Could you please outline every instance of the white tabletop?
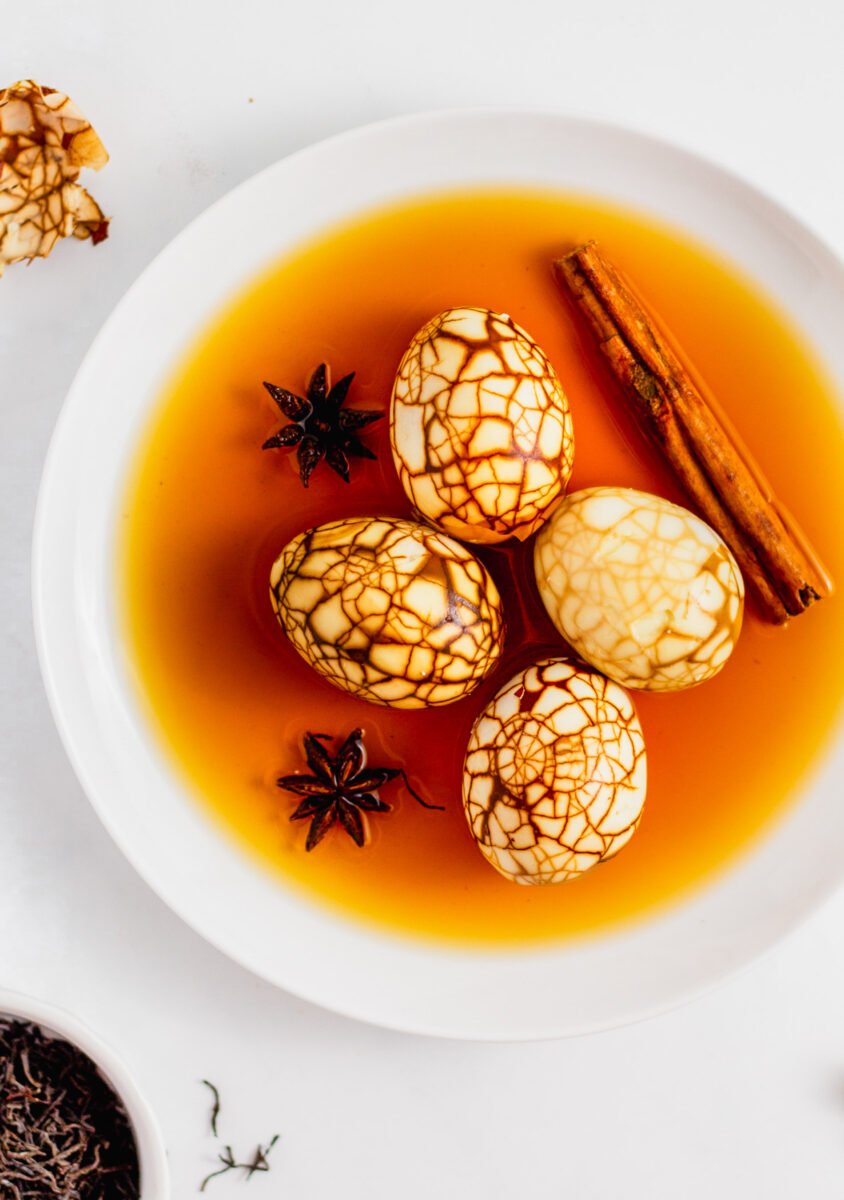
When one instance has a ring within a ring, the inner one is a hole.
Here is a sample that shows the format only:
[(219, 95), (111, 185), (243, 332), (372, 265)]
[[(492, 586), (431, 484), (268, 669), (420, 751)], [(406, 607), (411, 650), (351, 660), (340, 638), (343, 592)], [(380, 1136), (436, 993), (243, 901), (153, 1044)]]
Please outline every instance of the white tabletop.
[[(115, 1044), (152, 1102), (167, 1139), (176, 1200), (193, 1195), (213, 1156), (199, 1077), (212, 1077), (224, 1091), (224, 1134), (244, 1150), (280, 1131), (272, 1173), (252, 1179), (247, 1196), (309, 1200), (548, 1195), (573, 1200), (841, 1197), (844, 1166), (844, 893), (762, 963), (683, 1010), (632, 1028), (557, 1044), (494, 1046), (429, 1041), (387, 1033), (327, 1014), (265, 985), (206, 945), (163, 906), (125, 863), (90, 810), (58, 743), (38, 676), (30, 619), (28, 543), (42, 459), (64, 392), (97, 329), (128, 284), (173, 234), (220, 194), (267, 163), (319, 137), (380, 117), (423, 108), (483, 104), (548, 107), (614, 119), (680, 141), (734, 168), (778, 198), (844, 254), (844, 155), (841, 150), (843, 8), (838, 0), (715, 0), (693, 6), (680, 0), (428, 0), (423, 8), (383, 0), (165, 0), (128, 6), (111, 0), (11, 0), (3, 6), (0, 86), (27, 75), (69, 92), (94, 121), (113, 157), (92, 191), (114, 218), (112, 238), (96, 251), (81, 243), (60, 247), (50, 264), (9, 270), (0, 290), (0, 986), (30, 991), (73, 1010)], [(244, 1185), (232, 1176), (211, 1183), (208, 1196), (238, 1197)]]

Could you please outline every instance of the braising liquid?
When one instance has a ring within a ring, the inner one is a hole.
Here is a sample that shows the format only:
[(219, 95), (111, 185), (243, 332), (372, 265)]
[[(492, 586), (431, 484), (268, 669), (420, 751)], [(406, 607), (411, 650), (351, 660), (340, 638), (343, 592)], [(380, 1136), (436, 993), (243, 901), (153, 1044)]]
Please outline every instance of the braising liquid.
[[(667, 326), (746, 440), (779, 494), (816, 545), (833, 577), (844, 583), (844, 438), (827, 383), (784, 318), (740, 276), (696, 244), (639, 216), (562, 195), (492, 191), (438, 196), (370, 213), (303, 246), (247, 287), (189, 349), (151, 418), (125, 497), (120, 575), (128, 652), (143, 707), (166, 753), (199, 803), (263, 866), (314, 899), (369, 922), (428, 938), (509, 944), (568, 937), (635, 918), (688, 892), (733, 860), (797, 797), (835, 724), (844, 689), (844, 600), (837, 594), (782, 630), (763, 625), (750, 609), (737, 652), (719, 678), (687, 693), (636, 697), (649, 754), (649, 794), (641, 829), (620, 856), (573, 883), (545, 889), (519, 888), (497, 876), (474, 847), (460, 804), (462, 758), (470, 726), (483, 703), (520, 665), (562, 646), (539, 605), (530, 575), (530, 548), (484, 553), (505, 597), (511, 630), (502, 670), (473, 696), (445, 709), (409, 713), (372, 706), (334, 690), (299, 659), (277, 626), (267, 594), (270, 565), (284, 543), (301, 529), (347, 515), (410, 512), (392, 467), (386, 419), (365, 433), (378, 463), (355, 460), (349, 487), (322, 465), (304, 492), (291, 453), (259, 449), (283, 420), (260, 385), (266, 379), (301, 393), (318, 362), (329, 362), (335, 378), (355, 370), (349, 406), (387, 409), (395, 368), (412, 333), (435, 312), (456, 305), (486, 306), (513, 315), (549, 353), (571, 401), (577, 446), (572, 488), (610, 483), (651, 490), (683, 502), (671, 479), (628, 421), (604, 365), (573, 324), (551, 278), (550, 259), (578, 241), (597, 237)], [(416, 789), (447, 807), (444, 813), (424, 811), (394, 782), (381, 793), (396, 809), (370, 821), (371, 843), (361, 851), (337, 829), (311, 854), (304, 853), (306, 825), (287, 820), (297, 800), (273, 786), (276, 776), (304, 767), (299, 746), (305, 730), (342, 735), (362, 725), (372, 765), (404, 765)]]

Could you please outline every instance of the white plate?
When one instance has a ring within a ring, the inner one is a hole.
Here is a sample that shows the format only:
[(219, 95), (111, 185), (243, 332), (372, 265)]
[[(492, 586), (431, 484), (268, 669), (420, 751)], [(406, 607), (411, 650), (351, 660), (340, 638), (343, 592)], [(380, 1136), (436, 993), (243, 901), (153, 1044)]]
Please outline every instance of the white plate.
[(844, 387), (844, 271), (835, 257), (795, 220), (742, 181), (678, 149), (619, 129), (555, 115), (488, 113), (426, 115), (377, 125), (327, 141), (279, 162), (223, 198), (175, 239), (133, 286), (100, 333), (71, 388), (53, 440), (42, 486), (34, 544), (35, 614), (43, 673), (59, 729), (84, 788), (121, 849), (158, 894), (211, 942), (267, 979), (327, 1007), (393, 1028), (460, 1037), (524, 1040), (593, 1030), (655, 1013), (699, 991), (765, 949), (826, 896), (844, 872), (844, 746), (839, 743), (814, 777), (804, 799), (757, 849), (695, 899), (644, 925), (556, 948), (481, 953), (440, 948), (369, 930), (319, 908), (254, 866), (203, 814), (166, 765), (131, 696), (116, 627), (114, 554), (117, 509), (128, 461), (164, 378), (198, 329), (249, 277), (318, 228), (393, 197), (462, 185), (493, 183), (557, 186), (620, 200), (687, 228), (745, 269), (810, 333), (829, 372)]

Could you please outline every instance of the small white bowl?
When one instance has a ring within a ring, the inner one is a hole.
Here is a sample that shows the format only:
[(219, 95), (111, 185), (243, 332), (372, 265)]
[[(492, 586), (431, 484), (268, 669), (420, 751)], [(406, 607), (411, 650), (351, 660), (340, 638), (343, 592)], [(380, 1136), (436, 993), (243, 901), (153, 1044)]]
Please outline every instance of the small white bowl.
[(140, 1200), (167, 1200), (170, 1195), (169, 1176), (164, 1145), (159, 1128), (150, 1108), (116, 1053), (83, 1023), (55, 1006), (19, 993), (0, 990), (0, 1019), (9, 1018), (38, 1025), (45, 1033), (65, 1040), (80, 1049), (92, 1060), (124, 1105), (136, 1143), (140, 1170)]

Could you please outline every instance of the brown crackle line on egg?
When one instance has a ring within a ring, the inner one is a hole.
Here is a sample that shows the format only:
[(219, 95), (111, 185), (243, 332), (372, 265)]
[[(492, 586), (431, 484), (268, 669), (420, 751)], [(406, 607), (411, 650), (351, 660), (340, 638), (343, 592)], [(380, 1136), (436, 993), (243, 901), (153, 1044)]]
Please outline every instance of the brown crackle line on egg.
[(273, 568), (270, 590), (278, 619), (301, 657), (338, 687), (368, 701), (409, 708), (448, 704), (468, 694), (496, 666), (503, 644), (503, 622), (497, 589), (485, 569), (464, 547), (425, 526), (393, 518), (340, 520), (303, 533), (286, 546)]
[(644, 740), (632, 703), (622, 688), (594, 672), (584, 670), (567, 661), (558, 659), (544, 661), (520, 673), (494, 698), (475, 723), (467, 752), (464, 781), (464, 803), (469, 823), (484, 856), (501, 873), (516, 882), (549, 884), (567, 881), (619, 852), (638, 828), (645, 794), (646, 762)]
[(740, 636), (745, 588), (731, 553), (715, 532), (692, 513), (656, 496), (631, 489), (596, 487), (570, 493), (537, 537), (535, 548), (537, 582), (547, 611), (559, 631), (588, 663), (622, 685), (656, 691), (674, 691), (706, 681), (722, 669)]
[(31, 80), (23, 80), (0, 90), (0, 276), (9, 264), (47, 257), (59, 240), (71, 236), (98, 244), (108, 236), (109, 220), (78, 180), (83, 168), (102, 169), (109, 157), (95, 130), (69, 96)]
[[(472, 540), (501, 540), (510, 536), (528, 537), (551, 508), (568, 480), (573, 454), (573, 434), (567, 406), (560, 405), (561, 387), (546, 354), (509, 318), (480, 309), (458, 309), (442, 314), (422, 328), (413, 340), (400, 365), (395, 384), (392, 405), (394, 459), (406, 493), (425, 516), (457, 536), (476, 535)], [(471, 336), (462, 329), (470, 322), (477, 322)], [(410, 419), (413, 409), (422, 409), (418, 419)]]

